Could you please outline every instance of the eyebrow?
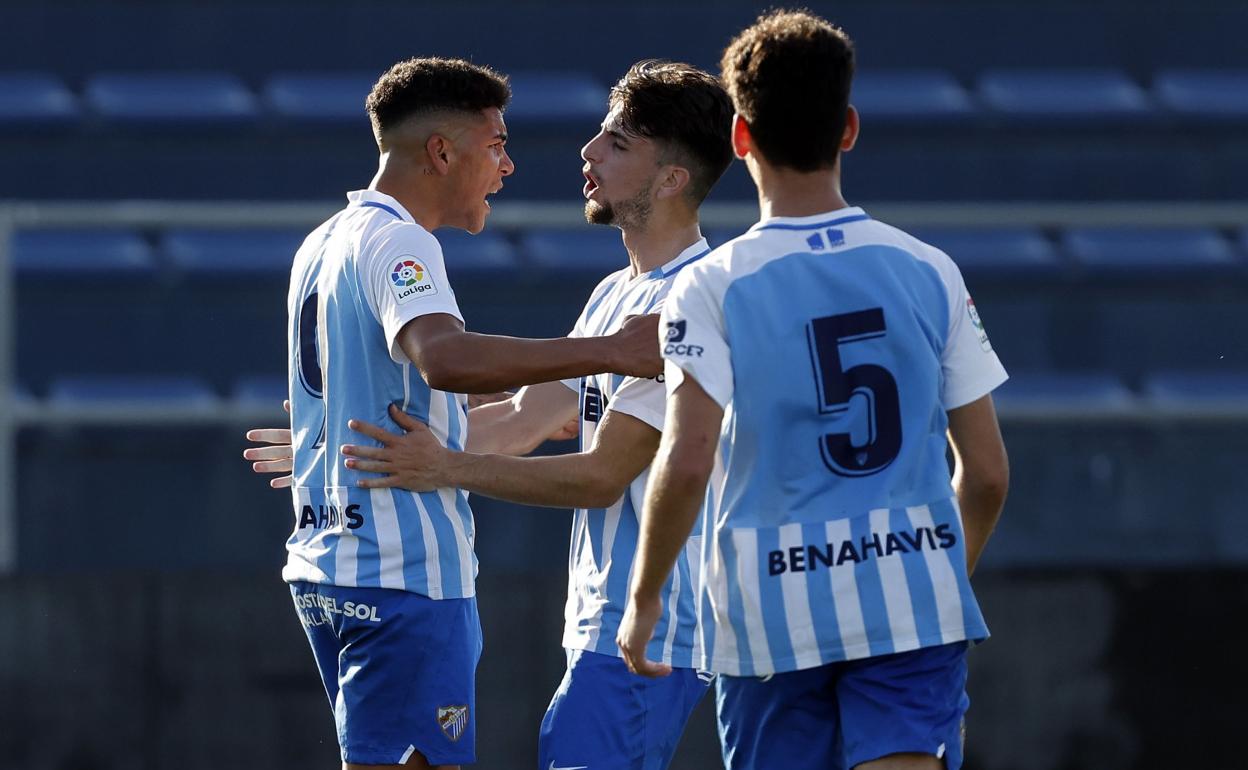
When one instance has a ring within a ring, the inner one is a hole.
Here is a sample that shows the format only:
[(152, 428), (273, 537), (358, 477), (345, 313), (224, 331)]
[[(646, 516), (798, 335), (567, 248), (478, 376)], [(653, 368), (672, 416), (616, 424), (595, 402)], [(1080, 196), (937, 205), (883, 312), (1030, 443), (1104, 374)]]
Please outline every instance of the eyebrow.
[(605, 133), (612, 137), (627, 143), (631, 141), (631, 139), (627, 134), (615, 129), (604, 128)]

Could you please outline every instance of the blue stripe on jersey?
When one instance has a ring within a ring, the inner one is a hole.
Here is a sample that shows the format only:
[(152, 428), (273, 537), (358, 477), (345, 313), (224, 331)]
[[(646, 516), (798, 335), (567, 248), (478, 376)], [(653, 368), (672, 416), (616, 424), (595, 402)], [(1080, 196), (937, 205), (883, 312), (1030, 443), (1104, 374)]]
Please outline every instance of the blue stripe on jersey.
[(464, 445), (461, 435), (461, 416), (463, 412), (457, 398), (451, 393), (442, 393), (445, 399), (448, 418), (448, 448), (458, 451), (463, 451)]
[[(941, 638), (936, 596), (930, 572), (920, 552), (909, 556), (903, 556), (900, 560), (904, 568), (912, 606), (918, 638), (923, 643), (930, 643)], [(913, 529), (907, 511), (903, 509), (890, 509), (889, 518), (889, 529), (893, 532), (908, 532)]]
[(834, 219), (819, 223), (801, 224), (779, 222), (755, 226), (749, 229), (755, 232), (766, 230), (795, 230), (816, 229), (846, 224), (871, 219), (867, 214), (861, 214)]
[(586, 533), (589, 539), (589, 543), (595, 565), (602, 565), (604, 557), (603, 548), (603, 537), (605, 529), (607, 511), (603, 508), (596, 508), (592, 509), (583, 509), (586, 525)]
[(601, 287), (597, 295), (592, 297), (582, 315), (586, 319), (591, 318), (594, 312), (609, 295), (616, 284), (615, 279), (604, 283)]
[[(736, 547), (731, 541), (731, 530), (727, 530), (723, 533), (728, 542), (720, 547), (720, 555), (727, 580), (728, 610), (733, 631), (736, 638), (740, 667), (739, 676), (751, 676), (755, 674), (754, 659), (749, 639), (745, 617), (745, 611), (740, 586)], [(750, 580), (754, 576), (745, 576)]]
[[(667, 627), (672, 623), (680, 623), (683, 618), (686, 623), (695, 616), (694, 605), (695, 599), (690, 588), (694, 585), (688, 559), (678, 559), (675, 572), (679, 577), (681, 589), (677, 597), (677, 607), (666, 606), (665, 618)], [(673, 645), (671, 665), (676, 668), (690, 668), (694, 666), (692, 645), (683, 645), (678, 643)], [(665, 602), (671, 597), (670, 585), (665, 587)], [(665, 628), (664, 635), (657, 637), (665, 644), (669, 629)], [(678, 636), (684, 632), (678, 627), (677, 632)]]
[(366, 201), (359, 204), (362, 207), (374, 208), (386, 211), (398, 219), (404, 219), (394, 208), (379, 202), (371, 201)]
[[(818, 629), (826, 629), (828, 637), (835, 641), (835, 645), (829, 645), (825, 642), (820, 645), (821, 661), (824, 663), (844, 657), (844, 650), (839, 622), (836, 615), (836, 605), (831, 585), (830, 570), (813, 568), (806, 572), (807, 593), (810, 605), (813, 628)], [(802, 525), (803, 543), (819, 544), (827, 540), (826, 525), (818, 523), (806, 523)]]
[[(884, 590), (878, 566), (880, 553), (874, 553), (868, 557), (863, 547), (864, 542), (873, 543), (870, 516), (862, 515), (851, 521), (851, 535), (853, 546), (863, 560), (853, 566), (859, 600), (866, 628), (887, 632), (890, 627)], [(887, 638), (868, 638), (870, 654), (874, 656), (890, 654), (896, 651), (890, 633)]]
[(704, 257), (712, 251), (708, 248), (685, 261), (675, 266), (668, 271), (664, 271), (660, 268), (656, 268), (650, 275), (655, 278), (671, 278), (682, 269), (688, 265)]
[(407, 590), (428, 595), (430, 582), (428, 564), (431, 556), (427, 551), (422, 531), (421, 515), (416, 502), (416, 494), (405, 490), (393, 489), (391, 492), (405, 553), (403, 568), (404, 583)]
[[(794, 660), (794, 652), (788, 629), (789, 623), (781, 579), (763, 574), (760, 569), (759, 574), (746, 578), (758, 581), (758, 597), (768, 646), (772, 660)], [(780, 550), (778, 527), (757, 530), (757, 552), (756, 561), (761, 566), (767, 564), (767, 554)]]

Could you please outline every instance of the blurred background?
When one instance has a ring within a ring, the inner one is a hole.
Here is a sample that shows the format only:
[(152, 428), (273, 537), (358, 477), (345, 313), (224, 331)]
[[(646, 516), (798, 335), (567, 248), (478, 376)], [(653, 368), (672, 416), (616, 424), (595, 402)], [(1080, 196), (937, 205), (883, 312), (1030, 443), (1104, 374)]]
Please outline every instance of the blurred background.
[[(512, 74), (511, 153), (517, 166), (482, 236), (439, 232), (469, 329), (532, 336), (564, 335), (597, 279), (626, 263), (617, 231), (582, 224), (578, 148), (597, 130), (609, 86), (635, 59), (667, 56), (716, 70), (720, 49), (760, 8), (737, 0), (581, 4), (546, 2), (62, 2), (28, 0), (0, 5), (0, 756), (5, 770), (144, 770), (229, 767), (330, 768), (338, 763), (333, 724), (308, 648), (279, 575), (291, 519), (288, 495), (270, 490), (240, 458), (245, 428), (283, 420), (286, 279), (300, 238), (372, 178), (377, 157), (361, 104), (373, 80), (393, 61), (414, 55), (464, 56)], [(1010, 500), (975, 582), (995, 637), (973, 651), (966, 767), (976, 770), (1244, 767), (1237, 729), (1248, 717), (1243, 636), (1232, 629), (1248, 607), (1248, 53), (1248, 4), (1241, 2), (853, 0), (809, 5), (846, 28), (858, 45), (862, 140), (845, 161), (845, 193), (853, 203), (946, 249), (961, 266), (998, 353), (1013, 376), (997, 400), (1014, 471)], [(480, 768), (532, 768), (539, 720), (563, 670), (561, 635), (569, 514), (477, 500), (480, 604), (486, 636), (478, 702)], [(704, 230), (716, 244), (744, 230), (757, 214), (749, 178), (737, 163), (704, 207)], [(710, 699), (695, 713), (674, 768), (714, 768), (719, 764)]]

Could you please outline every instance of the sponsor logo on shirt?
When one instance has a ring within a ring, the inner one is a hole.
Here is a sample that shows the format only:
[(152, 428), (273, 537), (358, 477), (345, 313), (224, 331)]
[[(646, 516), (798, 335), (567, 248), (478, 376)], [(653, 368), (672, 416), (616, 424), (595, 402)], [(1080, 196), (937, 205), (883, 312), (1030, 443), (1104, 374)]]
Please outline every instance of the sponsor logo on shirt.
[(402, 304), (418, 297), (436, 295), (438, 291), (430, 273), (424, 264), (413, 257), (403, 257), (391, 268), (390, 285), (398, 303)]
[(992, 347), (985, 328), (972, 299), (968, 297), (967, 304), (967, 311), (973, 326), (977, 333), (982, 349), (986, 352), (992, 352)]
[(348, 601), (339, 606), (335, 598), (316, 594), (299, 594), (294, 596), (294, 603), (300, 617), (301, 623), (306, 627), (313, 627), (330, 623), (332, 615), (341, 615), (347, 618), (354, 618), (380, 624), (378, 608), (374, 605)]
[(666, 344), (663, 351), (664, 355), (671, 356), (701, 357), (704, 351), (702, 346), (683, 342), (687, 331), (687, 320), (682, 320), (667, 322)]
[(819, 545), (794, 546), (787, 549), (769, 551), (768, 556), (768, 575), (774, 576), (789, 572), (804, 572), (817, 570), (820, 566), (830, 568), (848, 563), (854, 565), (872, 558), (919, 552), (925, 550), (937, 551), (954, 547), (958, 541), (949, 524), (941, 524), (933, 528), (921, 527), (911, 531), (889, 532), (884, 534), (874, 533), (869, 537)]
[(298, 529), (310, 527), (321, 529), (338, 527), (345, 521), (347, 529), (357, 529), (364, 524), (364, 516), (359, 511), (361, 506), (357, 504), (351, 504), (342, 508), (332, 505), (305, 505), (301, 507)]
[(458, 741), (464, 732), (468, 724), (469, 709), (467, 705), (452, 705), (437, 708), (437, 721), (441, 729), (451, 741)]

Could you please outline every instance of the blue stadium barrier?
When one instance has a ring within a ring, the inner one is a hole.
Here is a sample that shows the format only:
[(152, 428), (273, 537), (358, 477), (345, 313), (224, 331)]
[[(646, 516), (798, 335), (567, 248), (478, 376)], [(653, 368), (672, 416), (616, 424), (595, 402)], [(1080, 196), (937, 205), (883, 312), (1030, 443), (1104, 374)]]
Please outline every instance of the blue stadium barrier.
[(520, 264), (516, 249), (500, 232), (487, 230), (476, 235), (471, 235), (464, 231), (451, 228), (443, 228), (434, 233), (441, 245), (448, 274), (453, 279), (462, 271), (510, 271), (518, 268)]
[(214, 73), (103, 73), (92, 76), (87, 82), (84, 94), (86, 101), (95, 113), (110, 121), (127, 124), (244, 124), (256, 119), (259, 114), (256, 98), (238, 79), (228, 74)]
[(1211, 228), (1185, 227), (1161, 228), (1151, 227), (1089, 227), (1068, 229), (1060, 238), (1064, 250), (1081, 265), (1095, 273), (1147, 278), (1183, 275), (1212, 276), (1242, 272), (1243, 264), (1238, 260), (1228, 240)]
[(13, 261), (19, 279), (35, 277), (63, 280), (71, 284), (84, 277), (99, 278), (114, 277), (127, 280), (155, 275), (156, 265), (151, 248), (140, 234), (123, 230), (84, 229), (80, 230), (22, 230), (13, 235), (12, 250)]
[(947, 253), (964, 273), (987, 274), (1013, 278), (1036, 277), (1056, 277), (1061, 273), (1062, 265), (1054, 246), (1039, 229), (1023, 227), (997, 228), (931, 227), (910, 229), (911, 234)]
[(1171, 112), (1184, 117), (1219, 120), (1248, 120), (1248, 70), (1164, 70), (1155, 75), (1152, 91), (1159, 104)]
[(512, 99), (506, 111), (506, 119), (510, 121), (533, 122), (554, 122), (587, 120), (597, 124), (606, 113), (608, 90), (590, 76), (571, 72), (539, 72), (530, 71), (511, 73)]
[(897, 121), (910, 121), (923, 124), (933, 120), (956, 120), (975, 115), (976, 107), (967, 91), (950, 73), (939, 70), (912, 70), (876, 71), (856, 73), (850, 102), (858, 109), (868, 127), (874, 120)]
[(1109, 69), (1066, 70), (988, 70), (978, 78), (978, 93), (983, 103), (1000, 115), (1031, 123), (1048, 120), (1113, 121), (1124, 120), (1139, 121), (1151, 116), (1152, 106), (1145, 91), (1122, 72)]
[(306, 235), (304, 229), (251, 229), (229, 230), (199, 229), (173, 229), (165, 232), (159, 242), (159, 251), (172, 267), (189, 275), (210, 275), (227, 276), (250, 275), (289, 276), (293, 257)]
[(263, 102), (271, 113), (281, 118), (325, 124), (339, 124), (353, 126), (368, 126), (365, 105), (366, 98), (378, 78), (378, 74), (356, 73), (329, 73), (311, 74), (279, 73), (268, 77), (263, 90)]
[(1016, 408), (1052, 408), (1060, 410), (1120, 411), (1133, 405), (1136, 398), (1117, 375), (1106, 372), (1045, 372), (1024, 371), (1011, 373), (1011, 378), (994, 393), (994, 399), (1003, 409)]
[(522, 234), (520, 241), (522, 251), (533, 265), (549, 269), (582, 273), (595, 273), (603, 276), (628, 266), (628, 255), (621, 239), (620, 231), (613, 227), (595, 226), (573, 230), (551, 229), (533, 229)]
[(144, 406), (162, 406), (201, 409), (214, 407), (219, 402), (211, 388), (203, 380), (188, 376), (153, 376), (118, 375), (114, 376), (76, 376), (59, 378), (52, 381), (48, 389), (48, 401), (55, 405), (75, 405), (140, 404)]
[(1142, 391), (1150, 404), (1163, 407), (1212, 408), (1222, 407), (1248, 410), (1248, 370), (1240, 371), (1168, 371), (1152, 373), (1144, 380)]
[(249, 375), (240, 377), (234, 382), (230, 390), (230, 400), (237, 405), (252, 408), (277, 408), (289, 396), (288, 381), (284, 375)]
[(80, 114), (76, 98), (57, 77), (46, 73), (0, 73), (0, 128), (27, 127), (47, 128), (71, 124), (79, 120)]

